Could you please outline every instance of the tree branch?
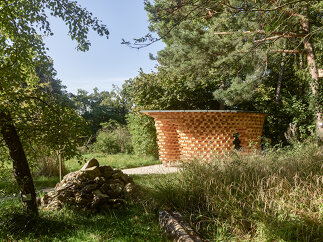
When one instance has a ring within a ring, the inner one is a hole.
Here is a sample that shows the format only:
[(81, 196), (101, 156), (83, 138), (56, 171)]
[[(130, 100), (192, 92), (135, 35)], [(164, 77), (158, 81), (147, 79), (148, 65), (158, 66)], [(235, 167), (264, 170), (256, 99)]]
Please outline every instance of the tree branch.
[[(231, 35), (236, 33), (249, 34), (266, 34), (266, 31), (264, 30), (256, 30), (254, 31), (233, 32), (218, 32), (212, 33), (215, 35)], [(271, 32), (267, 34), (274, 34), (290, 36), (304, 37), (306, 34), (290, 32)]]
[(290, 33), (288, 34), (284, 34), (275, 36), (267, 37), (266, 38), (253, 41), (253, 43), (258, 43), (263, 42), (269, 40), (274, 40), (282, 38), (295, 38), (304, 37), (307, 35), (305, 34), (298, 34), (294, 33)]
[(277, 50), (273, 50), (273, 52), (282, 53), (297, 54), (301, 54), (306, 52), (306, 50), (285, 50), (279, 49)]
[[(287, 14), (287, 15), (291, 16), (295, 16), (301, 19), (303, 19), (306, 17), (300, 14), (294, 13), (293, 11), (285, 10), (287, 9), (283, 9), (281, 10)], [(269, 0), (272, 4), (276, 4), (276, 2), (279, 2), (274, 0)], [(304, 2), (307, 2), (303, 0), (301, 0)]]

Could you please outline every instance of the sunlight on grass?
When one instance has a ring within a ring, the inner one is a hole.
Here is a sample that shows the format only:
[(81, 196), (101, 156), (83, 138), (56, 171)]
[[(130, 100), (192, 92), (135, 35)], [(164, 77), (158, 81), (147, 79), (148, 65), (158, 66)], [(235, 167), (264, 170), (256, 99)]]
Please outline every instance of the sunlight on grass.
[(101, 153), (87, 153), (89, 154), (85, 154), (82, 156), (82, 160), (80, 164), (76, 158), (72, 159), (65, 162), (65, 165), (68, 171), (74, 171), (80, 169), (86, 161), (92, 158), (94, 158), (98, 160), (100, 165), (108, 165), (118, 169), (131, 168), (150, 165), (158, 164), (162, 163), (160, 161), (152, 157), (140, 156), (129, 154), (125, 154), (121, 153), (119, 154), (109, 155)]
[[(83, 155), (83, 160), (81, 164), (75, 158), (65, 162), (67, 173), (78, 170), (81, 168), (86, 161), (92, 158), (95, 158), (99, 161), (100, 165), (107, 165), (120, 169), (137, 167), (151, 165), (156, 164), (160, 164), (160, 161), (152, 157), (146, 157), (144, 156), (140, 157), (135, 155), (127, 154), (122, 154), (108, 155), (101, 153), (91, 153)], [(5, 169), (7, 170), (2, 170), (0, 180), (0, 197), (19, 193), (18, 187), (12, 173), (12, 169)], [(33, 176), (34, 181), (35, 189), (38, 190), (46, 188), (54, 187), (59, 180), (59, 177)]]
[(210, 162), (204, 162), (198, 159), (184, 167), (180, 173), (155, 180), (154, 200), (161, 206), (167, 206), (183, 214), (204, 237), (217, 241), (238, 241), (242, 240), (251, 241), (322, 241), (323, 222), (323, 165), (323, 147), (313, 143), (307, 143), (279, 150), (269, 150), (260, 154), (251, 155), (247, 156), (239, 153), (234, 153), (225, 157), (220, 157)]

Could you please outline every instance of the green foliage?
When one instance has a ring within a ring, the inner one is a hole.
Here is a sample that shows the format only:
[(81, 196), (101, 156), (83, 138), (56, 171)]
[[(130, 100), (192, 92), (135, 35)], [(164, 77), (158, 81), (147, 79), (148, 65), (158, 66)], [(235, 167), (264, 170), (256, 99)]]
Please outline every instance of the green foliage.
[[(78, 43), (77, 49), (83, 51), (88, 50), (90, 44), (87, 38), (88, 33), (91, 28), (100, 35), (108, 36), (109, 32), (105, 26), (87, 10), (80, 7), (76, 2), (67, 0), (59, 1), (43, 1), (9, 0), (0, 2), (0, 19), (1, 23), (0, 34), (0, 67), (1, 71), (0, 94), (0, 111), (10, 116), (18, 132), (26, 154), (31, 163), (44, 154), (39, 154), (37, 146), (43, 146), (47, 155), (60, 149), (64, 158), (70, 158), (78, 153), (76, 148), (83, 142), (87, 132), (84, 120), (70, 107), (70, 103), (66, 97), (59, 80), (55, 79), (55, 73), (51, 60), (46, 55), (46, 50), (43, 40), (45, 36), (53, 34), (48, 21), (48, 14), (62, 19), (69, 27), (69, 36)], [(0, 139), (1, 154), (8, 151), (3, 145), (3, 139)]]
[[(39, 90), (35, 90), (31, 96), (22, 95), (18, 97), (10, 97), (6, 102), (10, 102), (10, 106), (11, 116), (12, 116), (26, 154), (31, 164), (39, 160), (44, 156), (51, 156), (51, 154), (61, 150), (62, 157), (67, 159), (78, 154), (77, 147), (83, 143), (88, 131), (86, 128), (86, 123), (74, 110), (67, 106), (62, 106), (58, 100), (52, 97), (49, 93), (45, 93)], [(8, 160), (8, 152), (1, 139), (1, 144), (0, 149), (3, 154)]]
[[(11, 169), (1, 170), (0, 185), (0, 201), (3, 201), (7, 199), (16, 199), (19, 195), (19, 188), (15, 181), (13, 174)], [(59, 177), (57, 176), (50, 177), (46, 176), (36, 176), (34, 179), (34, 183), (35, 189), (39, 191), (41, 189), (54, 187), (59, 181)]]
[(51, 99), (54, 99), (56, 103), (61, 105), (64, 106), (68, 106), (73, 107), (72, 102), (68, 93), (66, 90), (66, 86), (62, 85), (62, 81), (56, 78), (57, 73), (53, 65), (53, 60), (49, 57), (44, 57), (42, 61), (36, 63), (35, 71), (39, 79), (39, 81), (42, 85), (43, 86), (40, 90), (50, 95)]
[(110, 123), (101, 124), (103, 125), (103, 129), (99, 131), (97, 136), (96, 141), (93, 145), (94, 150), (100, 152), (108, 154), (115, 154), (120, 152), (125, 153), (132, 153), (131, 137), (129, 132), (126, 126), (123, 126), (115, 122), (108, 122)]
[[(0, 113), (1, 117), (0, 126), (0, 152), (7, 151), (2, 149), (3, 143), (7, 144), (14, 166), (14, 172), (21, 194), (31, 195), (31, 199), (21, 200), (25, 209), (36, 215), (38, 215), (34, 187), (27, 160), (36, 160), (39, 153), (33, 149), (33, 145), (41, 145), (47, 148), (48, 154), (60, 150), (64, 159), (77, 155), (77, 147), (82, 141), (86, 133), (84, 121), (76, 112), (69, 107), (62, 105), (62, 100), (56, 99), (46, 91), (47, 84), (39, 80), (43, 76), (47, 77), (47, 71), (52, 74), (47, 64), (49, 58), (46, 55), (46, 49), (43, 40), (45, 36), (53, 34), (48, 21), (48, 14), (60, 18), (69, 28), (69, 36), (78, 43), (77, 50), (88, 51), (90, 44), (86, 36), (91, 28), (100, 35), (108, 36), (109, 32), (105, 26), (87, 10), (80, 7), (75, 1), (65, 0), (8, 0), (0, 2), (0, 71)], [(40, 71), (35, 67), (40, 67)]]
[(195, 109), (218, 109), (219, 103), (215, 101), (212, 94), (218, 87), (217, 83), (211, 81), (199, 80), (196, 78), (183, 75), (177, 75), (169, 71), (165, 68), (159, 67), (158, 72), (154, 72), (147, 74), (141, 70), (138, 76), (133, 79), (128, 80), (124, 86), (125, 89), (130, 98), (130, 102), (134, 105), (134, 109), (138, 111), (143, 109), (148, 110), (166, 110)]
[[(304, 46), (301, 38), (284, 38), (284, 34), (288, 33), (303, 34), (302, 23), (305, 18), (309, 18), (310, 26), (309, 33), (314, 50), (318, 68), (322, 68), (323, 45), (322, 16), (322, 4), (315, 0), (308, 1), (304, 0), (299, 1), (285, 0), (275, 4), (270, 1), (251, 1), (232, 0), (224, 2), (218, 1), (172, 1), (159, 0), (155, 1), (146, 1), (146, 8), (150, 21), (150, 30), (157, 33), (162, 41), (166, 43), (166, 47), (158, 53), (156, 58), (163, 69), (172, 74), (173, 79), (185, 77), (186, 83), (199, 85), (203, 82), (205, 91), (212, 91), (218, 103), (224, 102), (227, 109), (238, 109), (265, 112), (268, 116), (265, 126), (265, 137), (272, 139), (272, 144), (287, 143), (284, 135), (290, 124), (297, 125), (299, 139), (303, 139), (312, 133), (315, 116), (315, 112), (322, 107), (322, 79), (316, 85), (309, 73), (309, 67), (305, 64), (307, 60), (304, 54), (297, 55), (293, 54), (284, 55), (277, 51), (282, 49), (303, 51)], [(167, 92), (158, 92), (151, 95), (158, 97), (153, 106), (163, 105), (162, 101), (168, 101), (168, 94), (164, 98), (159, 98), (158, 94), (163, 95)], [(277, 94), (279, 74), (282, 74), (281, 92)], [(310, 85), (317, 86), (317, 95), (313, 97)], [(185, 84), (179, 90), (186, 94), (187, 90)], [(280, 67), (283, 61), (285, 65), (283, 71)], [(170, 93), (175, 92), (169, 87)]]
[[(246, 78), (253, 77), (255, 72), (262, 74), (259, 70), (259, 66), (263, 65), (265, 56), (261, 51), (252, 51), (253, 46), (248, 43), (249, 37), (242, 34), (242, 29), (251, 31), (259, 27), (257, 21), (246, 13), (237, 13), (220, 2), (200, 1), (182, 1), (179, 3), (161, 0), (153, 3), (146, 2), (146, 9), (150, 18), (150, 29), (156, 32), (166, 44), (166, 48), (158, 53), (157, 59), (162, 66), (166, 66), (176, 73), (193, 75), (208, 81), (211, 81), (228, 86), (233, 78), (239, 78), (243, 80)], [(225, 31), (236, 32), (231, 35), (216, 35), (213, 33)], [(229, 5), (238, 6), (243, 5), (242, 1), (230, 1)], [(207, 16), (209, 10), (212, 16)]]
[(115, 154), (120, 152), (120, 148), (117, 143), (117, 139), (116, 135), (113, 131), (111, 132), (104, 131), (100, 131), (97, 137), (97, 141), (93, 145), (94, 150), (108, 154)]
[(287, 144), (285, 133), (289, 129), (290, 125), (296, 126), (297, 130), (296, 135), (299, 140), (306, 140), (308, 136), (312, 135), (315, 129), (314, 118), (315, 109), (313, 103), (313, 99), (308, 82), (309, 75), (307, 71), (299, 68), (299, 59), (296, 55), (294, 59), (291, 58), (285, 62), (284, 74), (282, 80), (281, 92), (279, 101), (277, 102), (274, 98), (276, 94), (276, 88), (280, 67), (275, 65), (275, 63), (268, 63), (268, 66), (271, 66), (273, 71), (267, 77), (262, 79), (261, 83), (257, 87), (253, 95), (252, 103), (243, 103), (236, 105), (239, 109), (248, 106), (250, 109), (259, 111), (268, 114), (265, 121), (264, 132), (265, 137), (271, 140), (272, 145), (280, 143)]
[[(239, 77), (242, 79), (247, 78), (249, 74), (259, 77), (264, 74), (266, 63), (274, 53), (275, 49), (283, 48), (284, 38), (273, 38), (266, 41), (259, 41), (273, 35), (279, 36), (287, 32), (296, 33), (303, 32), (301, 24), (304, 17), (310, 17), (313, 46), (317, 47), (318, 63), (323, 63), (320, 61), (322, 54), (322, 43), (321, 39), (322, 31), (322, 4), (315, 0), (301, 0), (296, 2), (291, 0), (284, 0), (275, 4), (267, 0), (253, 1), (230, 0), (225, 3), (218, 1), (195, 1), (191, 0), (177, 1), (158, 0), (145, 2), (145, 8), (148, 13), (150, 24), (150, 30), (157, 33), (166, 44), (166, 48), (158, 53), (157, 59), (161, 65), (166, 66), (182, 73), (193, 73), (201, 77), (212, 74), (218, 77), (227, 75), (225, 82), (230, 82), (231, 78)], [(302, 48), (300, 38), (286, 38), (288, 49)]]
[(114, 90), (110, 92), (106, 91), (99, 92), (98, 88), (94, 88), (92, 93), (89, 94), (87, 91), (79, 89), (76, 95), (71, 94), (71, 100), (74, 107), (81, 116), (87, 121), (92, 132), (92, 135), (95, 136), (98, 131), (102, 128), (101, 124), (107, 122), (112, 121), (116, 121), (121, 124), (125, 124), (125, 117), (128, 112), (127, 105), (125, 102), (125, 98), (117, 87), (114, 87)]
[(179, 174), (165, 177), (156, 182), (156, 189), (155, 198), (159, 205), (168, 207), (183, 214), (190, 219), (202, 236), (215, 241), (224, 240), (270, 241), (274, 240), (295, 241), (319, 241), (321, 237), (323, 213), (322, 200), (323, 189), (322, 178), (323, 171), (322, 162), (323, 152), (322, 147), (312, 141), (303, 144), (297, 143), (292, 147), (281, 149), (266, 150), (263, 154), (246, 156), (238, 152), (231, 155), (218, 157), (214, 161), (208, 162), (197, 160), (189, 164), (184, 164), (183, 169)]
[(131, 139), (134, 151), (136, 155), (141, 155), (152, 156), (158, 158), (158, 147), (156, 141), (156, 131), (153, 118), (143, 115), (139, 113), (130, 113), (128, 116), (128, 128), (131, 135)]

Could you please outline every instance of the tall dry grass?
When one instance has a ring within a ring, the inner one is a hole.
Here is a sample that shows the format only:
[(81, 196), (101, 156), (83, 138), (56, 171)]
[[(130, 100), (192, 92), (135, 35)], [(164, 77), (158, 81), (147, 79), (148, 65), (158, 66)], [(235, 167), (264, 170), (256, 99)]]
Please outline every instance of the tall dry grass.
[(218, 240), (236, 240), (269, 241), (273, 240), (294, 241), (323, 241), (323, 148), (316, 143), (309, 142), (305, 144), (295, 144), (293, 148), (269, 150), (261, 154), (247, 155), (236, 153), (226, 156), (218, 157), (211, 162), (205, 162), (196, 160), (189, 164), (183, 166), (182, 172), (159, 181), (156, 185), (157, 189), (155, 195), (160, 204), (183, 213), (189, 218), (193, 226), (206, 237)]

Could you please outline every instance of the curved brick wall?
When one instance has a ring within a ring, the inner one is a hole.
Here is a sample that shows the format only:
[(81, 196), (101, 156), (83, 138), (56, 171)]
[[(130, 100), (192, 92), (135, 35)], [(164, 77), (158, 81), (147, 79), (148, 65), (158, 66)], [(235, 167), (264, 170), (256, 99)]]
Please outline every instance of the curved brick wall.
[(173, 165), (176, 161), (183, 160), (190, 160), (196, 157), (207, 159), (211, 158), (216, 153), (221, 153), (225, 151), (231, 151), (234, 147), (233, 141), (236, 139), (233, 136), (235, 132), (239, 132), (240, 145), (243, 151), (247, 152), (252, 149), (260, 149), (260, 138), (262, 134), (262, 129), (266, 114), (235, 111), (193, 111), (189, 110), (179, 111), (160, 111), (150, 110), (141, 112), (145, 114), (151, 116), (155, 119), (155, 124), (157, 132), (157, 141), (159, 149), (159, 157), (164, 165)]

